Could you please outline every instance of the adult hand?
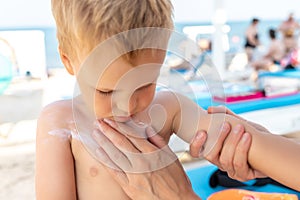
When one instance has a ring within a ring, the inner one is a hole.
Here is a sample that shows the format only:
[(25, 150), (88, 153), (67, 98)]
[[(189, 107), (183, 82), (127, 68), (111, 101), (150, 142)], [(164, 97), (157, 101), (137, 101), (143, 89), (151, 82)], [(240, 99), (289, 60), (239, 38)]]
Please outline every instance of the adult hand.
[(259, 124), (249, 121), (248, 121), (245, 119), (236, 114), (227, 108), (228, 107), (222, 106), (219, 106), (215, 107), (209, 107), (207, 111), (208, 111), (209, 114), (218, 113), (223, 113), (234, 116), (235, 117), (246, 122), (258, 130), (261, 131), (270, 133), (269, 130), (268, 130), (264, 127)]
[[(205, 159), (218, 166), (222, 170), (227, 172), (229, 177), (241, 181), (245, 181), (261, 177), (265, 177), (265, 175), (251, 167), (248, 162), (248, 152), (250, 148), (251, 144), (251, 135), (245, 131), (244, 127), (240, 125), (235, 126), (232, 130), (229, 123), (225, 122), (222, 127), (219, 138), (216, 144), (212, 150), (208, 155), (204, 155)], [(190, 145), (190, 154), (194, 157), (199, 157), (199, 153), (204, 144), (206, 140), (207, 136), (206, 132), (200, 130), (196, 135), (192, 141)], [(242, 120), (247, 121), (226, 108), (222, 106), (223, 107), (209, 107), (207, 112), (211, 114), (216, 113), (225, 113), (236, 117)], [(262, 126), (252, 122), (246, 121), (258, 130), (265, 132), (270, 132)]]
[[(134, 130), (124, 124), (111, 121), (99, 121), (99, 127), (101, 131), (95, 130), (93, 136), (100, 147), (98, 149), (96, 153), (101, 162), (105, 164), (107, 170), (130, 198), (147, 200), (160, 199), (170, 200), (177, 199), (200, 199), (193, 191), (189, 180), (175, 154), (170, 149), (162, 137), (155, 133), (151, 127), (146, 127), (146, 133), (147, 137), (136, 137)], [(162, 166), (160, 162), (169, 165)], [(148, 154), (152, 154), (149, 159)], [(168, 163), (171, 159), (173, 162)]]

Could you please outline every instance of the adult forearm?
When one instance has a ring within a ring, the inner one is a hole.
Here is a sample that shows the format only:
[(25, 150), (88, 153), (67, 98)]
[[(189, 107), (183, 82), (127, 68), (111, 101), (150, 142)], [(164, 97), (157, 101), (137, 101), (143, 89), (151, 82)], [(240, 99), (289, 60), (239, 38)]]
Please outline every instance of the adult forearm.
[(262, 172), (268, 176), (274, 179), (283, 184), (300, 191), (300, 172), (299, 174), (300, 160), (299, 154), (300, 150), (300, 145), (295, 142), (281, 136), (270, 134), (263, 134), (256, 132), (251, 133), (252, 137), (252, 144), (250, 148), (249, 155), (248, 159), (251, 166), (256, 169)]
[(300, 158), (298, 155), (300, 151), (300, 145), (293, 141), (287, 138), (277, 135), (272, 134), (259, 130), (252, 126), (249, 122), (242, 120), (238, 119), (233, 116), (226, 115), (225, 120), (229, 122), (232, 126), (236, 126), (238, 124), (242, 124), (245, 128), (246, 132), (250, 133), (252, 137), (252, 141), (250, 149), (248, 155), (248, 161), (251, 166), (255, 169), (274, 179), (283, 184), (293, 188), (300, 191), (300, 175), (299, 171), (300, 163)]

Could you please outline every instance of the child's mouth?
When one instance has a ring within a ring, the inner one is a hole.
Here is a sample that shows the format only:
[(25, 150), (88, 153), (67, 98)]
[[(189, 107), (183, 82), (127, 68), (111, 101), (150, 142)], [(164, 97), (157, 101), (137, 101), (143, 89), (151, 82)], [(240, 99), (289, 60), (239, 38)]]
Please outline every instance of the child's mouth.
[(132, 116), (115, 116), (111, 118), (113, 119), (112, 120), (116, 121), (117, 122), (123, 122), (121, 123), (127, 122), (131, 120), (132, 120)]

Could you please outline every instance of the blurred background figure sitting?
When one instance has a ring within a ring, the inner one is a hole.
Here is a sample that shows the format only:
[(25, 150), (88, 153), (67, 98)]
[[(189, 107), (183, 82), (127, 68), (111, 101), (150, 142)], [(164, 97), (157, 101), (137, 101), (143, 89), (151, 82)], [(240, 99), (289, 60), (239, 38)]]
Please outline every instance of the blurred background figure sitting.
[(284, 58), (285, 54), (285, 46), (281, 40), (277, 39), (276, 29), (269, 29), (268, 33), (269, 35), (270, 40), (270, 44), (268, 49), (266, 53), (259, 59), (250, 63), (250, 64), (256, 71), (259, 70), (263, 70), (274, 71), (280, 68), (281, 60)]
[(176, 59), (172, 58), (167, 61), (167, 64), (170, 68), (171, 72), (174, 71), (187, 74), (186, 75), (186, 79), (191, 79), (195, 77), (193, 76), (196, 76), (197, 71), (205, 62), (208, 54), (211, 53), (212, 48), (212, 44), (210, 39), (208, 38), (198, 38), (197, 40), (196, 38), (196, 43), (188, 39), (181, 42), (180, 47), (180, 49), (184, 52), (185, 58)]

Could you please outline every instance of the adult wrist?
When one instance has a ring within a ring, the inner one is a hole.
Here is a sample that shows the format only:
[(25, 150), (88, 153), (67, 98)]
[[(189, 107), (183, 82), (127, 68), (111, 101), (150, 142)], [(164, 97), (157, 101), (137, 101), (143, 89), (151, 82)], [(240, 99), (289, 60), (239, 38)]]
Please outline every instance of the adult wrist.
[(201, 198), (197, 195), (196, 194), (194, 191), (189, 191), (191, 192), (186, 192), (181, 194), (179, 198), (181, 200), (201, 200)]

